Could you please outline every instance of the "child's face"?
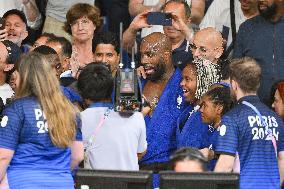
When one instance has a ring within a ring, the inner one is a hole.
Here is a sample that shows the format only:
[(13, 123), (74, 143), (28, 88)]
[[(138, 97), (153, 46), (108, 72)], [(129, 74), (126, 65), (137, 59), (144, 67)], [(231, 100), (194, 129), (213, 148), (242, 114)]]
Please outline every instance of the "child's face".
[(197, 82), (196, 69), (191, 66), (187, 66), (183, 69), (182, 76), (182, 80), (180, 84), (181, 88), (182, 87), (184, 94), (183, 92), (183, 97), (184, 95), (186, 101), (192, 103), (196, 100), (195, 95), (197, 88)]
[(219, 112), (218, 108), (219, 108), (217, 104), (213, 103), (209, 96), (203, 96), (201, 99), (201, 105), (200, 109), (202, 120), (204, 123), (209, 124), (215, 124), (216, 120), (220, 120), (220, 116), (222, 116), (217, 112)]

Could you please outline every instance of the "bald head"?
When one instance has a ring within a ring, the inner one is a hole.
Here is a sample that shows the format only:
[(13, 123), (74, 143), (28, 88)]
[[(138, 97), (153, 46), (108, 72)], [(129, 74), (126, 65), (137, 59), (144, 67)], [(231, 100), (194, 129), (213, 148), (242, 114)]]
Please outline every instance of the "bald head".
[(214, 28), (212, 27), (207, 27), (209, 28), (205, 28), (197, 32), (195, 36), (197, 38), (203, 38), (203, 40), (213, 44), (217, 46), (222, 46), (223, 39), (221, 33)]
[(197, 32), (194, 36), (193, 41), (194, 46), (195, 44), (195, 49), (192, 49), (194, 57), (197, 58), (201, 58), (209, 60), (214, 63), (217, 63), (218, 59), (219, 59), (223, 52), (223, 46), (222, 48), (223, 40), (221, 33), (214, 28), (210, 27), (201, 30)]
[(158, 32), (154, 32), (147, 36), (142, 40), (141, 45), (145, 46), (145, 45), (152, 50), (156, 52), (158, 51), (171, 52), (171, 43), (169, 39), (165, 34)]

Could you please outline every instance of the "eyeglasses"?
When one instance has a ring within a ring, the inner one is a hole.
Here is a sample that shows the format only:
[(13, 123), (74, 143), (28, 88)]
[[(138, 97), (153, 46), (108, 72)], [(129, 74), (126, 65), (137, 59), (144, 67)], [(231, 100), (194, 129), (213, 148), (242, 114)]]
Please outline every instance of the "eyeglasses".
[[(207, 48), (201, 46), (197, 46), (193, 43), (191, 43), (190, 45), (189, 43), (189, 48), (190, 46), (191, 50), (195, 50), (199, 49), (201, 53), (205, 53), (209, 51), (209, 49), (205, 49)], [(217, 47), (212, 50), (215, 50), (219, 48), (220, 47)]]
[(86, 18), (85, 18), (81, 20), (77, 20), (73, 22), (70, 24), (72, 28), (74, 26), (79, 26), (79, 24), (83, 27), (84, 27), (88, 26), (91, 21)]

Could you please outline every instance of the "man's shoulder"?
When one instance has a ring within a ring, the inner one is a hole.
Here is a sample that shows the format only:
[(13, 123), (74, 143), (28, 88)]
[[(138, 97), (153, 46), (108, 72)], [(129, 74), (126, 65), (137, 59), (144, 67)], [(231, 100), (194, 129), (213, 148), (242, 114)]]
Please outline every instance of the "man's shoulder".
[(240, 120), (243, 114), (245, 114), (245, 110), (246, 111), (248, 110), (243, 106), (245, 105), (240, 104), (236, 104), (233, 108), (226, 113), (223, 117), (228, 119), (231, 120), (235, 120), (233, 119)]
[(248, 30), (248, 29), (250, 30), (260, 26), (263, 27), (263, 26), (266, 22), (264, 18), (262, 16), (258, 15), (259, 16), (256, 16), (246, 20), (246, 21), (241, 24), (239, 30)]
[(176, 68), (176, 69), (173, 75), (176, 75), (181, 77), (182, 75), (182, 70), (180, 68)]
[(15, 106), (28, 106), (39, 105), (39, 104), (36, 98), (34, 97), (21, 97), (23, 98), (19, 98), (12, 101)]
[(41, 108), (36, 98), (32, 97), (22, 97), (24, 98), (15, 99), (5, 107), (4, 114), (5, 114), (12, 111), (13, 112), (17, 113), (19, 115), (30, 115), (35, 113), (33, 112), (37, 109), (41, 109)]
[(79, 113), (81, 114), (80, 115), (84, 118), (85, 117), (94, 117), (99, 116), (97, 115), (101, 112), (104, 113), (104, 109), (101, 107), (94, 107), (90, 108), (91, 107), (87, 108), (83, 111)]

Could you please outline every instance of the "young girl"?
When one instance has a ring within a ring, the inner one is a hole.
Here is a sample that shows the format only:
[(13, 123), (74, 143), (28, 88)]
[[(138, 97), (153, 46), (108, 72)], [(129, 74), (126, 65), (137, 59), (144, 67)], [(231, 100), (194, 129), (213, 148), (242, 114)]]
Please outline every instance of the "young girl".
[(204, 94), (201, 99), (200, 108), (201, 116), (203, 123), (209, 124), (210, 128), (207, 133), (206, 140), (207, 138), (207, 148), (204, 148), (200, 150), (207, 159), (212, 161), (209, 162), (209, 170), (213, 170), (216, 163), (216, 161), (214, 153), (214, 144), (216, 141), (216, 137), (217, 139), (218, 132), (216, 132), (220, 126), (221, 118), (227, 111), (231, 109), (232, 103), (231, 97), (230, 94), (230, 88), (226, 87), (218, 86), (216, 86)]

